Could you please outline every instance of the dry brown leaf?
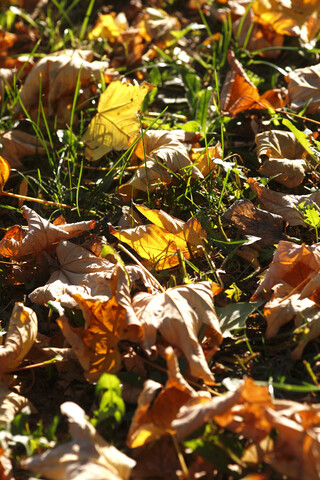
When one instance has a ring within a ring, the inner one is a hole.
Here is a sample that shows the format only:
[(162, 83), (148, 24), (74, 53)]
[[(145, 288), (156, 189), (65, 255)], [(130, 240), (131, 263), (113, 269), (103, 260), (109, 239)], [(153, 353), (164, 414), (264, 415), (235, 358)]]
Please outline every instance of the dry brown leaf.
[(256, 195), (266, 210), (281, 216), (290, 226), (302, 225), (306, 225), (303, 213), (299, 211), (297, 207), (304, 202), (305, 206), (315, 204), (320, 206), (320, 191), (305, 195), (296, 195), (280, 193), (267, 188), (252, 178), (248, 178), (248, 182), (252, 190)]
[(221, 290), (217, 285), (209, 282), (200, 282), (168, 289), (165, 293), (154, 295), (146, 293), (139, 293), (133, 298), (132, 305), (138, 319), (144, 329), (145, 337), (143, 345), (147, 352), (156, 344), (157, 330), (161, 333), (162, 337), (170, 344), (181, 349), (187, 360), (191, 375), (197, 378), (202, 378), (207, 384), (214, 384), (214, 378), (208, 366), (205, 356), (198, 339), (198, 332), (203, 324), (207, 325), (206, 335), (210, 346), (211, 357), (217, 349), (223, 338), (218, 319), (215, 312), (213, 298)]
[(293, 133), (277, 130), (273, 130), (260, 133), (255, 138), (257, 146), (257, 155), (259, 159), (263, 163), (259, 170), (264, 176), (275, 176), (275, 180), (289, 188), (294, 188), (301, 184), (304, 178), (307, 167), (306, 157), (307, 153), (301, 145)]
[[(192, 388), (189, 385), (182, 376), (179, 369), (178, 362), (173, 349), (167, 346), (165, 353), (168, 369), (168, 380), (165, 387), (158, 383), (152, 380), (147, 380), (138, 401), (138, 406), (133, 417), (130, 427), (127, 439), (127, 443), (130, 448), (136, 448), (151, 442), (159, 438), (168, 433), (175, 433), (171, 425), (182, 405), (191, 405), (208, 401), (210, 397), (206, 392), (197, 392)], [(158, 393), (155, 399), (156, 392)]]
[(98, 112), (89, 125), (82, 139), (86, 145), (86, 156), (88, 160), (95, 161), (99, 159), (111, 150), (122, 150), (128, 147), (128, 143), (129, 137), (137, 134), (140, 129), (140, 123), (137, 114), (146, 95), (154, 86), (145, 82), (141, 85), (133, 85), (129, 82), (113, 81), (100, 96), (98, 107)]
[(319, 93), (320, 89), (320, 63), (309, 67), (296, 69), (289, 73), (286, 78), (288, 82), (288, 91), (290, 108), (294, 110), (299, 110), (307, 106), (306, 111), (307, 114), (317, 114), (320, 110), (320, 97)]
[(320, 16), (318, 0), (256, 0), (252, 6), (255, 14), (258, 15), (260, 21), (268, 25), (279, 34), (284, 35), (299, 36), (303, 43), (311, 45), (316, 42), (312, 42), (315, 38), (320, 28)]
[(272, 293), (272, 298), (265, 304), (264, 313), (267, 323), (266, 336), (269, 338), (276, 335), (281, 326), (293, 320), (296, 327), (302, 326), (302, 329), (297, 328), (298, 337), (296, 341), (297, 345), (290, 356), (294, 359), (300, 358), (307, 343), (320, 336), (320, 310), (318, 305), (320, 296), (320, 256), (319, 243), (311, 246), (299, 245), (285, 241), (281, 241), (264, 278), (254, 294), (253, 299), (259, 298), (260, 294)]
[(143, 138), (138, 143), (134, 151), (137, 157), (144, 162), (138, 168), (132, 178), (127, 182), (119, 187), (118, 192), (124, 196), (125, 200), (129, 200), (132, 196), (135, 197), (138, 190), (146, 192), (149, 190), (151, 192), (155, 190), (158, 185), (171, 183), (173, 179), (171, 172), (181, 171), (198, 178), (204, 178), (197, 165), (194, 165), (192, 159), (190, 159), (187, 148), (183, 142), (187, 142), (195, 138), (195, 135), (181, 130), (164, 131), (160, 130), (148, 130), (143, 134)]
[(179, 264), (178, 253), (178, 249), (185, 258), (190, 258), (188, 243), (194, 254), (199, 246), (203, 246), (203, 239), (206, 238), (206, 233), (202, 228), (200, 223), (194, 216), (185, 222), (173, 217), (162, 210), (152, 210), (139, 204), (135, 207), (153, 224), (139, 226), (131, 229), (127, 229), (115, 230), (112, 226), (109, 231), (121, 241), (130, 245), (142, 258), (146, 259), (154, 265), (157, 270), (170, 268)]
[[(6, 159), (12, 168), (18, 168), (20, 169), (24, 167), (20, 160), (26, 156), (37, 155), (42, 155), (46, 153), (46, 151), (42, 143), (39, 142), (39, 138), (35, 136), (22, 131), (16, 130), (9, 130), (5, 132), (0, 134), (0, 148), (2, 147)], [(49, 143), (45, 142), (46, 146), (49, 147)]]
[(38, 475), (42, 475), (51, 480), (98, 480), (129, 480), (130, 473), (136, 462), (121, 452), (113, 446), (106, 443), (104, 439), (100, 436), (87, 418), (83, 409), (73, 402), (66, 402), (61, 405), (61, 413), (67, 416), (69, 424), (69, 428), (72, 438), (70, 442), (61, 445), (45, 452), (39, 455), (22, 460), (21, 464), (22, 468), (30, 470)]
[(0, 345), (0, 371), (2, 374), (16, 369), (20, 364), (31, 348), (37, 336), (38, 326), (37, 317), (35, 313), (32, 309), (25, 307), (23, 303), (16, 302), (11, 316), (6, 338), (4, 345)]
[[(34, 108), (38, 109), (38, 101), (40, 89), (43, 95), (43, 100), (48, 109), (48, 117), (52, 118), (57, 114), (59, 122), (65, 123), (70, 116), (70, 110), (67, 105), (72, 105), (73, 98), (79, 76), (80, 84), (83, 89), (94, 82), (94, 80), (99, 82), (102, 75), (107, 75), (109, 65), (107, 61), (103, 62), (97, 61), (92, 62), (93, 56), (93, 52), (88, 50), (65, 50), (48, 55), (42, 59), (34, 66), (24, 82), (20, 95), (20, 99), (26, 109), (30, 112)], [(85, 95), (78, 98), (79, 103), (84, 100)], [(17, 112), (22, 111), (21, 105), (17, 105)]]
[(255, 207), (250, 200), (243, 199), (235, 201), (223, 215), (223, 218), (232, 222), (243, 234), (258, 237), (255, 243), (262, 247), (267, 247), (279, 242), (283, 238), (284, 219), (280, 216)]
[(6, 233), (0, 243), (0, 255), (7, 257), (18, 258), (31, 254), (35, 254), (47, 249), (53, 245), (57, 244), (62, 239), (71, 238), (76, 235), (93, 228), (96, 222), (92, 220), (69, 224), (65, 224), (57, 226), (44, 219), (34, 211), (26, 206), (22, 206), (21, 210), (28, 223), (28, 229), (17, 226), (11, 227)]

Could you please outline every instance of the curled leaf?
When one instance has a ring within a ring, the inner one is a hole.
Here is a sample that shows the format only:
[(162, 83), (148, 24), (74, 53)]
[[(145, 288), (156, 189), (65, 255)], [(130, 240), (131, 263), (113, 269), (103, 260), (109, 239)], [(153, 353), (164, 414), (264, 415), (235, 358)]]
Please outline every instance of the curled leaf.
[(14, 307), (10, 320), (6, 339), (4, 345), (0, 346), (0, 371), (3, 373), (15, 370), (20, 364), (31, 348), (37, 336), (38, 326), (37, 317), (35, 313), (32, 309), (25, 307), (23, 303), (17, 302)]
[(220, 328), (219, 322), (214, 309), (213, 296), (220, 292), (220, 287), (209, 282), (200, 282), (168, 289), (165, 293), (154, 295), (146, 293), (139, 293), (133, 299), (132, 306), (140, 323), (144, 329), (145, 335), (144, 346), (147, 351), (156, 343), (157, 330), (161, 333), (162, 337), (170, 344), (181, 349), (185, 356), (189, 365), (191, 375), (197, 378), (201, 378), (208, 384), (214, 384), (214, 378), (208, 366), (206, 358), (197, 336), (200, 328), (203, 324), (207, 325), (206, 334), (207, 340), (210, 345), (210, 357), (216, 351), (223, 338)]

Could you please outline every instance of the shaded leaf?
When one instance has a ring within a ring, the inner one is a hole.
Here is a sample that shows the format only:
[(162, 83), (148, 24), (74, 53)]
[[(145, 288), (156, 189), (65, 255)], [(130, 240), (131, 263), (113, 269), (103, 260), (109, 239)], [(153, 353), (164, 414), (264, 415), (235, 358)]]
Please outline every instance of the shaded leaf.
[(266, 210), (281, 216), (290, 226), (301, 225), (306, 225), (303, 213), (299, 211), (297, 207), (304, 202), (305, 206), (315, 204), (320, 206), (320, 192), (317, 191), (310, 194), (302, 195), (282, 194), (284, 193), (277, 192), (267, 188), (252, 178), (248, 178), (248, 182), (252, 190), (256, 195)]
[[(80, 84), (83, 88), (93, 83), (93, 80), (100, 81), (102, 75), (107, 74), (109, 63), (97, 61), (91, 62), (93, 58), (93, 52), (88, 50), (64, 50), (46, 56), (36, 64), (28, 75), (22, 87), (20, 95), (20, 99), (25, 108), (30, 112), (33, 108), (37, 108), (40, 90), (46, 93), (47, 105), (49, 118), (57, 115), (60, 122), (63, 123), (69, 120), (70, 116), (70, 107), (68, 110), (68, 105), (72, 105), (74, 93), (75, 92), (79, 76)], [(20, 104), (16, 107), (18, 112), (22, 111)]]
[[(36, 136), (27, 133), (23, 131), (15, 130), (12, 129), (0, 134), (0, 148), (2, 145), (3, 152), (5, 152), (6, 159), (12, 168), (23, 168), (24, 166), (20, 160), (26, 156), (37, 155), (42, 155), (46, 153), (46, 151), (43, 146), (43, 145)], [(49, 146), (48, 142), (45, 143)]]

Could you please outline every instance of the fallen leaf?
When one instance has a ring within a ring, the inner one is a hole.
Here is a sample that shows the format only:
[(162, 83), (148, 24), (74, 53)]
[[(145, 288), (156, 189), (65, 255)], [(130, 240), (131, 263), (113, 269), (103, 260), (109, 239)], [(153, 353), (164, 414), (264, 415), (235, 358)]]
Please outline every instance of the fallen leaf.
[[(63, 333), (73, 348), (79, 360), (85, 371), (86, 380), (93, 382), (97, 381), (103, 372), (113, 373), (119, 371), (121, 364), (121, 355), (118, 349), (118, 341), (126, 339), (137, 343), (143, 340), (144, 332), (132, 309), (129, 294), (129, 288), (125, 281), (125, 276), (121, 274), (122, 270), (118, 268), (113, 274), (111, 289), (115, 292), (111, 298), (100, 296), (92, 297), (85, 295), (68, 293), (75, 299), (82, 311), (85, 321), (85, 328), (73, 329), (69, 324), (66, 316), (60, 316), (57, 321)], [(121, 292), (117, 292), (117, 285), (121, 284)], [(121, 275), (119, 282), (117, 277)]]
[(248, 178), (247, 182), (252, 190), (256, 195), (266, 210), (281, 216), (290, 226), (302, 225), (306, 225), (303, 213), (299, 211), (297, 207), (304, 202), (306, 206), (315, 204), (320, 206), (320, 191), (317, 191), (310, 194), (302, 195), (294, 195), (277, 192), (267, 188), (252, 178)]
[(267, 247), (279, 242), (283, 238), (284, 219), (280, 216), (263, 210), (254, 206), (250, 200), (244, 199), (235, 201), (223, 215), (223, 218), (233, 223), (243, 234), (257, 237), (257, 241), (253, 245), (257, 244), (262, 247)]
[(134, 151), (135, 155), (143, 162), (137, 169), (132, 178), (127, 182), (119, 187), (118, 191), (127, 200), (135, 196), (137, 190), (153, 192), (159, 184), (168, 184), (172, 182), (173, 176), (170, 172), (180, 171), (181, 173), (185, 172), (195, 178), (204, 178), (197, 165), (193, 163), (189, 156), (188, 151), (184, 143), (195, 138), (194, 134), (180, 130), (165, 131), (159, 130), (147, 130), (139, 141)]
[(119, 38), (129, 27), (125, 13), (121, 12), (117, 15), (113, 12), (109, 14), (98, 14), (98, 18), (96, 22), (95, 26), (88, 35), (89, 40), (96, 40), (100, 38), (105, 39), (112, 43), (116, 41), (121, 41), (121, 38)]
[(320, 15), (317, 0), (291, 0), (288, 2), (285, 0), (256, 0), (252, 6), (255, 14), (259, 16), (260, 20), (271, 26), (273, 30), (282, 35), (299, 36), (304, 44), (312, 44), (320, 28)]
[(213, 147), (208, 147), (207, 149), (201, 148), (192, 148), (191, 150), (190, 157), (193, 164), (200, 171), (203, 176), (206, 176), (212, 173), (216, 168), (215, 159), (219, 159), (222, 160), (223, 153), (220, 141)]
[[(109, 62), (91, 61), (94, 53), (89, 50), (64, 50), (46, 56), (42, 59), (34, 66), (24, 82), (20, 95), (20, 100), (29, 113), (34, 109), (38, 109), (38, 101), (40, 90), (43, 95), (43, 101), (48, 110), (48, 117), (53, 118), (56, 114), (61, 124), (70, 119), (70, 108), (67, 108), (68, 105), (72, 106), (73, 97), (79, 77), (80, 84), (83, 89), (95, 81), (100, 81), (101, 76), (108, 73)], [(17, 112), (23, 112), (22, 108), (20, 104), (17, 105)], [(78, 100), (81, 101), (81, 94)]]
[(138, 405), (131, 423), (127, 439), (127, 443), (130, 448), (135, 448), (150, 443), (168, 433), (174, 434), (175, 432), (171, 425), (173, 420), (175, 419), (182, 405), (191, 405), (208, 401), (208, 394), (205, 392), (197, 392), (185, 381), (180, 372), (177, 359), (172, 348), (168, 346), (165, 351), (165, 355), (168, 369), (168, 380), (165, 387), (158, 383), (152, 380), (147, 380), (138, 401)]
[(259, 170), (264, 176), (275, 176), (275, 180), (289, 188), (294, 188), (300, 185), (304, 178), (307, 167), (307, 153), (293, 133), (277, 130), (273, 130), (260, 133), (255, 138), (257, 146), (257, 156), (263, 163)]
[(154, 87), (146, 82), (140, 86), (131, 84), (128, 82), (113, 81), (101, 95), (98, 106), (98, 112), (91, 122), (82, 139), (86, 145), (86, 156), (88, 160), (97, 160), (113, 149), (120, 150), (127, 148), (129, 137), (135, 135), (139, 132), (140, 126), (139, 120), (137, 115), (146, 94)]
[(252, 300), (258, 299), (261, 294), (272, 294), (272, 298), (265, 304), (264, 313), (267, 323), (267, 329), (266, 336), (269, 338), (276, 335), (281, 326), (292, 320), (294, 321), (296, 328), (306, 324), (306, 327), (297, 338), (297, 345), (291, 355), (292, 359), (299, 359), (307, 343), (316, 338), (320, 335), (320, 310), (318, 306), (320, 295), (320, 256), (319, 243), (311, 246), (295, 244), (291, 242), (280, 241), (272, 261), (263, 280), (253, 295)]
[(246, 110), (257, 109), (274, 109), (281, 108), (285, 105), (280, 92), (275, 90), (269, 90), (260, 95), (258, 90), (251, 81), (240, 63), (235, 57), (233, 53), (229, 50), (228, 55), (228, 61), (232, 68), (232, 70), (227, 73), (220, 95), (221, 109), (222, 114), (234, 117), (239, 113)]
[[(110, 298), (113, 297), (112, 278), (116, 265), (105, 259), (97, 256), (92, 253), (85, 248), (67, 241), (60, 241), (55, 251), (56, 257), (56, 262), (51, 258), (50, 272), (52, 272), (50, 277), (46, 284), (35, 289), (29, 296), (31, 301), (40, 305), (48, 304), (49, 301), (56, 301), (60, 302), (61, 306), (67, 308), (73, 308), (78, 307), (78, 303), (76, 302), (71, 294), (89, 295), (91, 297), (102, 296)], [(149, 275), (149, 278), (145, 272), (141, 267), (134, 265), (127, 265), (126, 272), (132, 285), (140, 282), (152, 292), (158, 292), (158, 287)], [(125, 285), (119, 274), (117, 291), (121, 292)]]
[(171, 38), (171, 31), (180, 30), (181, 24), (175, 16), (168, 15), (164, 10), (158, 8), (148, 7), (143, 11), (143, 16), (140, 25), (140, 29), (144, 28), (146, 32), (146, 38), (148, 41), (152, 40), (156, 42), (162, 41), (163, 42)]
[(43, 218), (34, 211), (26, 206), (22, 206), (23, 216), (27, 219), (28, 225), (27, 229), (17, 226), (11, 227), (6, 233), (0, 243), (0, 255), (7, 257), (11, 257), (15, 259), (31, 254), (35, 254), (47, 249), (58, 242), (62, 239), (70, 238), (85, 231), (92, 229), (95, 224), (94, 220), (56, 226)]
[(100, 436), (87, 418), (83, 409), (73, 402), (64, 402), (60, 408), (62, 414), (67, 416), (72, 440), (66, 443), (45, 452), (39, 455), (22, 460), (21, 463), (22, 468), (30, 470), (34, 472), (38, 475), (42, 475), (52, 480), (92, 480), (93, 477), (96, 480), (129, 480), (130, 473), (136, 462), (132, 459), (128, 457), (113, 446), (106, 443), (104, 439)]
[(190, 244), (194, 254), (199, 246), (203, 245), (203, 239), (206, 238), (206, 233), (202, 228), (200, 222), (194, 218), (190, 218), (186, 223), (172, 216), (161, 210), (151, 210), (141, 205), (136, 205), (136, 208), (153, 223), (148, 225), (143, 225), (130, 229), (115, 230), (112, 226), (109, 231), (121, 241), (130, 245), (141, 257), (146, 259), (154, 265), (157, 270), (161, 270), (175, 266), (179, 264), (178, 253), (178, 249), (185, 258), (190, 258), (190, 254), (188, 244)]
[(4, 345), (0, 345), (0, 371), (2, 374), (7, 372), (14, 371), (20, 364), (29, 351), (37, 337), (38, 326), (37, 317), (35, 313), (31, 308), (25, 307), (23, 303), (16, 302), (11, 316), (6, 338)]
[[(5, 154), (6, 159), (12, 168), (18, 168), (20, 169), (24, 167), (20, 160), (26, 156), (37, 155), (42, 155), (46, 153), (46, 151), (43, 145), (36, 136), (27, 133), (22, 131), (12, 129), (0, 134), (0, 146)], [(45, 142), (46, 146), (49, 147), (49, 143)]]
[(145, 335), (143, 345), (147, 352), (151, 352), (151, 348), (156, 344), (157, 330), (161, 333), (162, 337), (171, 345), (178, 347), (184, 354), (188, 363), (191, 375), (197, 378), (201, 378), (208, 384), (214, 384), (214, 378), (209, 368), (204, 354), (197, 336), (202, 325), (208, 325), (205, 334), (210, 345), (210, 357), (214, 354), (223, 339), (218, 319), (215, 312), (213, 298), (221, 290), (216, 284), (208, 282), (199, 282), (169, 289), (162, 293), (155, 295), (141, 292), (133, 297), (132, 306), (138, 319), (144, 329)]
[(288, 82), (288, 92), (290, 108), (296, 111), (304, 108), (307, 106), (305, 113), (310, 114), (315, 114), (319, 113), (320, 107), (320, 97), (319, 93), (320, 85), (320, 63), (309, 67), (295, 69), (288, 74), (286, 78)]

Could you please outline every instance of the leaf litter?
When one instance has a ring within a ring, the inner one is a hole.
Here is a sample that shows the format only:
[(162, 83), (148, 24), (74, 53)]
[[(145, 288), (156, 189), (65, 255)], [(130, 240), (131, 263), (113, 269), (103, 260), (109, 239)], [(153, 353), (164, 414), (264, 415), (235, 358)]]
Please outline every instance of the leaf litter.
[[(54, 479), (128, 478), (315, 479), (319, 478), (319, 290), (319, 230), (320, 225), (318, 116), (318, 50), (319, 16), (315, 0), (285, 2), (281, 0), (245, 2), (226, 0), (219, 2), (138, 2), (129, 0), (118, 6), (52, 5), (47, 2), (14, 1), (0, 13), (1, 155), (0, 159), (1, 215), (1, 302), (0, 469), (3, 479), (28, 478), (33, 474)], [(159, 463), (159, 453), (167, 460)]]

